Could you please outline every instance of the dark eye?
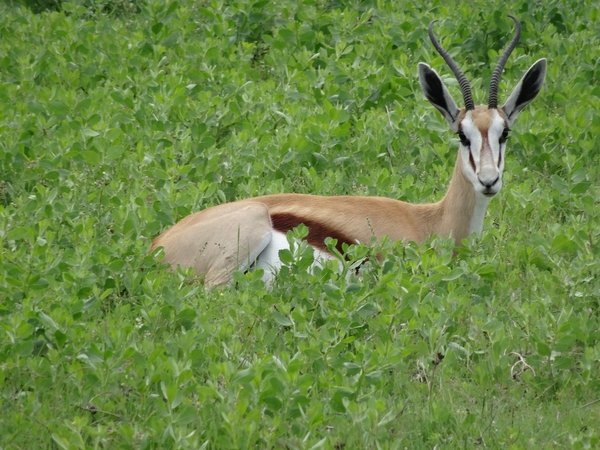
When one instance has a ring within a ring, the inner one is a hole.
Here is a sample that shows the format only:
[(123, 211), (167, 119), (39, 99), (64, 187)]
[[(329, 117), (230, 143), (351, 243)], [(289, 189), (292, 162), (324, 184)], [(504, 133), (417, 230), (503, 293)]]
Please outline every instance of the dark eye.
[(502, 144), (506, 142), (508, 137), (509, 129), (507, 128), (505, 128), (500, 138), (499, 139), (499, 143)]
[(470, 142), (466, 137), (462, 130), (459, 130), (458, 133), (457, 133), (462, 144), (463, 145), (467, 147), (471, 146), (470, 145)]

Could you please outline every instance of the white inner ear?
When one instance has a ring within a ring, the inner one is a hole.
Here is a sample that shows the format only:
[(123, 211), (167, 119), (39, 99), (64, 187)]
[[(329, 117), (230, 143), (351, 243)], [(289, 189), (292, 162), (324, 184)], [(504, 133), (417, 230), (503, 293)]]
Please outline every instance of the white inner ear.
[(422, 90), (429, 101), (440, 111), (447, 121), (452, 131), (458, 132), (458, 118), (460, 111), (457, 106), (446, 87), (441, 78), (434, 69), (424, 63), (419, 63), (419, 79)]
[[(524, 107), (532, 101), (539, 93), (544, 83), (546, 72), (546, 59), (542, 58), (534, 63), (523, 76), (516, 86), (506, 102), (502, 107), (507, 117), (508, 126), (510, 127), (516, 117)], [(530, 92), (530, 95), (526, 95), (524, 101), (520, 93), (524, 89)]]

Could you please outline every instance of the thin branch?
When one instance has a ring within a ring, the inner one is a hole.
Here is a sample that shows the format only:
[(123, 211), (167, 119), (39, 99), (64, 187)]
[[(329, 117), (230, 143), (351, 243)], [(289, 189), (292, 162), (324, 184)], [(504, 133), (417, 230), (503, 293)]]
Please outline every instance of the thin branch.
[(600, 402), (600, 399), (596, 399), (586, 404), (572, 410), (567, 413), (568, 414), (572, 413), (579, 410), (586, 408)]

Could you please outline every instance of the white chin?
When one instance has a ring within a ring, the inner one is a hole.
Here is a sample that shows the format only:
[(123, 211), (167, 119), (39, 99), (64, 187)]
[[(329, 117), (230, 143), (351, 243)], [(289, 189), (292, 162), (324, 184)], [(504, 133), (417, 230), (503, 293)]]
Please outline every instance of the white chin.
[(485, 188), (479, 187), (476, 190), (477, 194), (483, 197), (487, 198), (491, 198), (498, 194), (499, 190), (499, 189), (486, 190)]

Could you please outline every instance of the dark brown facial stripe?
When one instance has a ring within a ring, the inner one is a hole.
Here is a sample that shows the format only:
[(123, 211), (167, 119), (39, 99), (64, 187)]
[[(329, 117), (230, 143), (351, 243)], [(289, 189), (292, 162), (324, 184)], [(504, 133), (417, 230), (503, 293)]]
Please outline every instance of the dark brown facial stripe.
[(475, 170), (476, 172), (476, 168), (472, 153), (469, 149), (469, 161), (470, 165), (474, 172)]
[(339, 231), (320, 222), (304, 217), (299, 217), (289, 213), (271, 214), (272, 224), (274, 229), (282, 233), (286, 233), (300, 224), (304, 224), (310, 230), (306, 240), (311, 246), (323, 251), (327, 251), (324, 241), (328, 236), (338, 240), (336, 247), (338, 251), (342, 252), (342, 243), (351, 244), (355, 242)]

